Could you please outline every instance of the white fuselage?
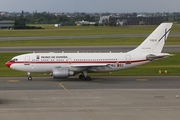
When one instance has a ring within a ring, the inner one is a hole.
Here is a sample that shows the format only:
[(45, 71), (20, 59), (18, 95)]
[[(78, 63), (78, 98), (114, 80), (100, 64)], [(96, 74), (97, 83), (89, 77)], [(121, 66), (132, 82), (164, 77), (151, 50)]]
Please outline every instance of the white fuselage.
[[(17, 56), (12, 59), (16, 59), (10, 66), (10, 68), (20, 71), (31, 72), (51, 72), (55, 68), (67, 68), (76, 72), (78, 72), (84, 69), (87, 69), (87, 71), (92, 72), (106, 72), (120, 70), (129, 68), (144, 64), (149, 62), (150, 61), (146, 60), (146, 55), (148, 54), (138, 54), (118, 53), (34, 53), (30, 54), (25, 54), (18, 56)], [(90, 66), (89, 67), (89, 68), (86, 67)]]

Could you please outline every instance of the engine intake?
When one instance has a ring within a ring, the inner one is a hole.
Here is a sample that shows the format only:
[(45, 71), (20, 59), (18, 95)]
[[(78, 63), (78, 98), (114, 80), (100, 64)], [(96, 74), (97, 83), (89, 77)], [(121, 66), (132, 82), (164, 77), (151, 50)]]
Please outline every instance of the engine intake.
[(74, 76), (74, 72), (68, 69), (64, 68), (54, 68), (53, 71), (53, 78), (56, 79), (61, 79), (68, 78), (70, 76)]

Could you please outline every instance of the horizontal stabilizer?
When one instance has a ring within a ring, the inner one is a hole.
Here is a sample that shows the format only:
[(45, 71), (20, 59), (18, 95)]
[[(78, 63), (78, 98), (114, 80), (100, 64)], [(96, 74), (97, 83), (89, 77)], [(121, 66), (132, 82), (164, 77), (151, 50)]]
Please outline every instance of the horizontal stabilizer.
[(147, 55), (146, 58), (147, 60), (151, 61), (159, 59), (165, 58), (170, 56), (170, 54), (166, 54), (168, 53), (164, 54), (158, 55), (151, 54)]

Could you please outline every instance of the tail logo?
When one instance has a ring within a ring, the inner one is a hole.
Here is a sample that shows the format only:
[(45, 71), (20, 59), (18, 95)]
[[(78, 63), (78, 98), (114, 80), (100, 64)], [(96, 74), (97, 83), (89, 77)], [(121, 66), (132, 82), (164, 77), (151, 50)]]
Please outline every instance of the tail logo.
[(160, 38), (158, 42), (160, 42), (164, 37), (164, 41), (166, 41), (166, 37), (167, 33), (168, 33), (170, 32), (170, 28), (167, 32), (167, 29), (165, 29), (165, 34)]

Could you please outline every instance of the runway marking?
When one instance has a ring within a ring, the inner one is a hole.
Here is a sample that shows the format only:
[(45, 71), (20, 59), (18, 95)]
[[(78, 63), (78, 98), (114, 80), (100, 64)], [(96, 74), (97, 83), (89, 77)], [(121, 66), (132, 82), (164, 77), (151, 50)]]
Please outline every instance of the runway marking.
[(165, 96), (161, 95), (163, 96), (158, 95), (160, 96), (154, 96), (154, 98), (165, 98)]
[(163, 111), (172, 111), (172, 109), (160, 109)]
[(97, 119), (89, 110), (86, 106), (82, 104), (80, 100), (79, 100), (68, 90), (66, 88), (61, 82), (60, 85), (67, 93), (68, 91), (68, 95), (69, 94), (78, 101), (79, 101), (82, 106), (91, 116), (94, 120), (98, 120)]
[(21, 82), (18, 80), (7, 80), (7, 82), (14, 83)]
[(136, 79), (136, 81), (140, 81), (145, 82), (149, 80), (147, 79)]
[(65, 88), (62, 84), (61, 82), (60, 85), (60, 86), (73, 97), (75, 98), (75, 96)]

